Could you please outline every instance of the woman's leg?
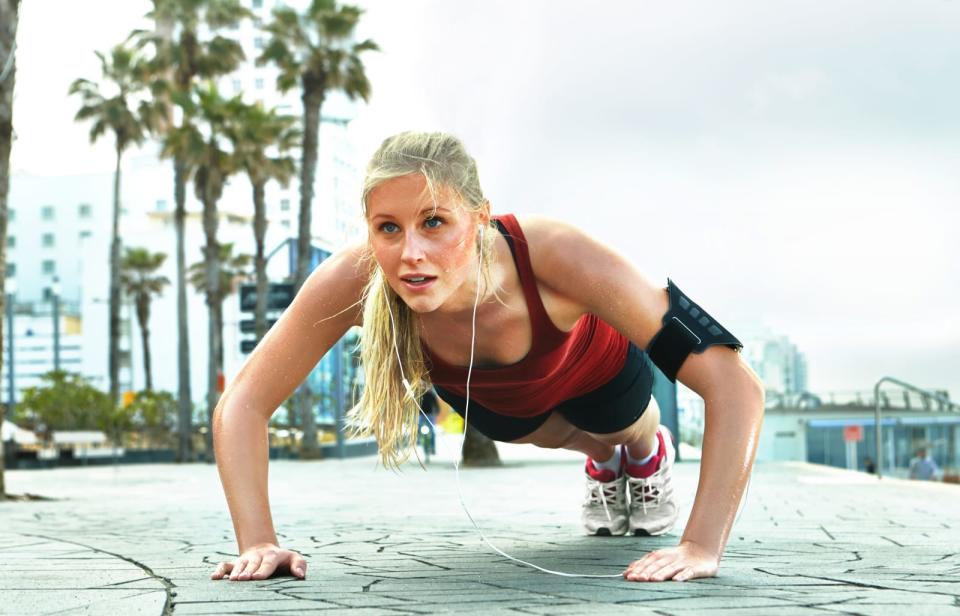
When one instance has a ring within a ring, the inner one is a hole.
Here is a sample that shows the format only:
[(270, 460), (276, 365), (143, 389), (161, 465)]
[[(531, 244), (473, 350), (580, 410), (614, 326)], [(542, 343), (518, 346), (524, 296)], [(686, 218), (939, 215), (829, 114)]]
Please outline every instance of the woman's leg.
[(558, 413), (552, 413), (543, 424), (530, 434), (509, 442), (519, 444), (533, 444), (539, 447), (556, 449), (561, 448), (580, 452), (595, 460), (609, 460), (614, 454), (614, 449), (617, 444), (606, 440), (602, 441), (570, 424), (568, 420)]
[(612, 446), (620, 444), (625, 445), (631, 458), (638, 459), (644, 458), (650, 454), (656, 442), (656, 435), (660, 422), (660, 410), (655, 399), (651, 397), (648, 406), (639, 419), (625, 429), (616, 432), (605, 434), (596, 434), (584, 433), (594, 440)]
[(660, 410), (655, 399), (651, 398), (647, 408), (638, 420), (623, 430), (606, 434), (595, 434), (586, 432), (574, 426), (559, 413), (552, 413), (548, 419), (530, 435), (509, 442), (520, 444), (527, 443), (546, 448), (562, 448), (580, 452), (595, 460), (607, 460), (613, 456), (615, 446), (624, 444), (632, 458), (641, 459), (650, 454), (654, 445), (660, 421)]

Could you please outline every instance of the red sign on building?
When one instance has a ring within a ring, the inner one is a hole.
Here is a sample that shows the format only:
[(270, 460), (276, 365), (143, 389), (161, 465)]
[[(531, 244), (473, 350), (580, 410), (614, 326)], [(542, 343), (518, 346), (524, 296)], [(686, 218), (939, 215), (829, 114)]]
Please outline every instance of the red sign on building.
[(863, 426), (859, 425), (849, 425), (844, 427), (843, 433), (845, 442), (862, 442), (864, 439)]

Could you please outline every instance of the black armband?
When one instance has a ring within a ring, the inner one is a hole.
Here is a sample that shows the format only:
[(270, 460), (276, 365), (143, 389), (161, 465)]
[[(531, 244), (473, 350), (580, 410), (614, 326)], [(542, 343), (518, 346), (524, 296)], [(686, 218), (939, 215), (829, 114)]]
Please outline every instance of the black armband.
[(662, 320), (662, 327), (650, 342), (647, 352), (651, 360), (667, 377), (671, 382), (675, 382), (677, 373), (690, 353), (701, 353), (711, 345), (725, 345), (737, 351), (741, 350), (743, 346), (739, 340), (716, 322), (710, 315), (684, 295), (672, 281), (668, 279), (669, 308)]

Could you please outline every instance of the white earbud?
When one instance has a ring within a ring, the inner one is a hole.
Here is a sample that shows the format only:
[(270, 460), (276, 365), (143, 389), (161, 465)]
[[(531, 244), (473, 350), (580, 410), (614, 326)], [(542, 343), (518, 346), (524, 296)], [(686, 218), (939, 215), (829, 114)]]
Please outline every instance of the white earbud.
[(481, 223), (479, 224), (478, 225), (478, 229), (480, 237), (481, 241), (482, 240), (484, 233), (485, 226)]

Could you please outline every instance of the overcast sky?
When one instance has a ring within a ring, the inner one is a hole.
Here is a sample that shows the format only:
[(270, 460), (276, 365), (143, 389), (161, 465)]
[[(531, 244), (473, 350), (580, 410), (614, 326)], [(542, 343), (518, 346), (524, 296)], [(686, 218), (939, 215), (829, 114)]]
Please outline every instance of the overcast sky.
[[(764, 327), (790, 337), (808, 357), (812, 391), (869, 390), (882, 375), (894, 376), (924, 387), (949, 388), (955, 400), (960, 394), (960, 1), (920, 1), (603, 3), (410, 0), (367, 2), (360, 36), (374, 38), (384, 50), (366, 60), (374, 96), (351, 126), (363, 159), (389, 134), (409, 128), (451, 131), (461, 136), (478, 159), (482, 182), (496, 212), (543, 213), (573, 222), (629, 257), (643, 273), (662, 283), (669, 277), (736, 334)], [(138, 25), (150, 2), (33, 0), (22, 4), (15, 116), (14, 168), (40, 175), (111, 169), (109, 145), (89, 147), (85, 128), (71, 123), (77, 105), (64, 94), (74, 77), (99, 75), (93, 49), (107, 49)]]

